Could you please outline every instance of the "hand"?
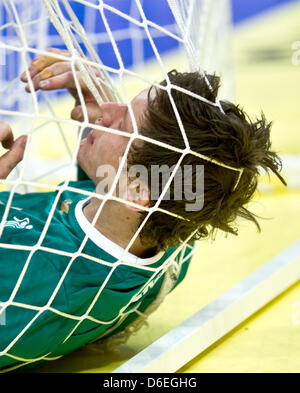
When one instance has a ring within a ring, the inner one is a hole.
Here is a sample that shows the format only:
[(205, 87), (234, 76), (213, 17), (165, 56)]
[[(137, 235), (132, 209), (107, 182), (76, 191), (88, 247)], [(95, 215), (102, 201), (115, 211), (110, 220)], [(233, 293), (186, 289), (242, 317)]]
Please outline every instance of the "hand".
[(5, 122), (0, 122), (0, 141), (3, 147), (10, 150), (0, 157), (0, 178), (5, 179), (9, 174), (23, 158), (24, 153), (26, 145), (27, 136), (23, 135), (18, 138), (14, 141), (13, 133), (9, 125)]
[[(71, 113), (71, 119), (80, 121), (84, 120), (83, 113), (78, 94), (70, 61), (59, 59), (51, 56), (51, 53), (53, 53), (61, 55), (65, 57), (71, 57), (70, 52), (63, 50), (52, 48), (47, 50), (50, 54), (49, 56), (45, 55), (37, 56), (32, 62), (28, 70), (29, 74), (32, 79), (34, 90), (36, 91), (40, 89), (45, 91), (50, 90), (54, 90), (67, 88), (70, 93), (75, 99), (75, 106)], [(93, 124), (101, 115), (101, 110), (94, 97), (83, 81), (78, 71), (76, 73), (82, 92), (88, 113), (89, 121)], [(24, 72), (21, 76), (21, 81), (28, 83), (27, 74)], [(29, 83), (25, 88), (26, 92), (30, 92)], [(95, 69), (96, 76), (100, 76), (98, 70)], [(108, 96), (111, 101), (110, 94)], [(100, 90), (99, 93), (101, 95)]]

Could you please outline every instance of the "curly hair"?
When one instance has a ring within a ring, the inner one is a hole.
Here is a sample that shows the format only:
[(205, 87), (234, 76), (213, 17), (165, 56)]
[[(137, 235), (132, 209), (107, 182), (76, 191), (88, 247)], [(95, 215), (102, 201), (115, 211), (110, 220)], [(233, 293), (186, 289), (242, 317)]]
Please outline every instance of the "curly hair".
[[(281, 169), (281, 161), (277, 154), (271, 150), (270, 133), (271, 127), (262, 112), (261, 117), (253, 122), (240, 106), (226, 101), (220, 101), (224, 113), (217, 107), (186, 93), (185, 89), (215, 103), (221, 79), (215, 75), (203, 75), (197, 72), (189, 73), (181, 73), (174, 70), (167, 74), (171, 83), (171, 95), (183, 125), (191, 150), (219, 161), (235, 168), (243, 168), (243, 172), (235, 191), (233, 187), (237, 178), (237, 172), (220, 166), (191, 154), (186, 154), (180, 164), (182, 168), (186, 165), (204, 165), (204, 205), (199, 211), (188, 211), (186, 208), (187, 198), (175, 199), (174, 179), (170, 186), (170, 199), (162, 199), (159, 207), (185, 219), (183, 219), (158, 211), (153, 212), (140, 233), (143, 243), (155, 245), (159, 249), (165, 249), (170, 246), (175, 246), (195, 232), (190, 242), (206, 237), (217, 228), (230, 233), (237, 234), (239, 230), (233, 225), (238, 216), (251, 221), (260, 229), (256, 216), (246, 208), (257, 187), (259, 168), (274, 172), (285, 185), (284, 180), (279, 173)], [(145, 136), (181, 149), (185, 149), (185, 143), (167, 89), (151, 87), (148, 96), (148, 105), (140, 133)], [(175, 165), (182, 154), (146, 141), (141, 144), (132, 146), (128, 161), (129, 165), (146, 165), (150, 176), (152, 166)], [(149, 98), (151, 89), (157, 90), (154, 98)], [(150, 207), (155, 205), (156, 201), (150, 197)], [(142, 211), (141, 218), (142, 223), (146, 213)], [(196, 181), (195, 170), (191, 178)], [(160, 85), (167, 86), (166, 79)]]

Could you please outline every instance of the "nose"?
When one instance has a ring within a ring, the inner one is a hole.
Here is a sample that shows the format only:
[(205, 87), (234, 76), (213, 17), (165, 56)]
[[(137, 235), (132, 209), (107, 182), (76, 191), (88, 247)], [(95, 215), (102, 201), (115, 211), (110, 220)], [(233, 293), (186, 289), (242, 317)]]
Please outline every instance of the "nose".
[(121, 121), (122, 120), (127, 107), (127, 106), (128, 105), (111, 102), (107, 102), (109, 103), (104, 103), (101, 105), (102, 117), (102, 125), (105, 127), (118, 129)]

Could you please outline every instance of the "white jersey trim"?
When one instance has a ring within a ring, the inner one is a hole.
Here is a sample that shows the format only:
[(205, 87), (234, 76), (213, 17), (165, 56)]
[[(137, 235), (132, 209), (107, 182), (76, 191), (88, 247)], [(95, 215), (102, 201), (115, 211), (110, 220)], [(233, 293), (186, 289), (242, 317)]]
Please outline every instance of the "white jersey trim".
[(124, 249), (106, 237), (91, 225), (91, 224), (85, 216), (83, 212), (83, 208), (90, 202), (91, 197), (87, 198), (78, 202), (75, 208), (75, 216), (80, 226), (84, 233), (88, 235), (89, 239), (94, 243), (100, 248), (120, 261), (122, 257), (122, 262), (139, 265), (149, 265), (155, 263), (161, 259), (165, 251), (162, 251), (150, 258), (140, 258), (131, 253), (127, 252), (123, 257)]

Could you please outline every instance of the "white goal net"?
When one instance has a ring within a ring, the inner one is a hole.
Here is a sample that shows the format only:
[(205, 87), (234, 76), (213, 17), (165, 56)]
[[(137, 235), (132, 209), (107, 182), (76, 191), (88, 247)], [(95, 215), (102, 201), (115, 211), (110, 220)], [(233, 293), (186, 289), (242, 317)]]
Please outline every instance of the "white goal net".
[[(106, 132), (105, 128), (89, 123), (84, 101), (75, 68), (99, 105), (112, 100), (125, 103), (128, 107), (134, 127), (132, 141), (139, 137), (130, 102), (137, 89), (153, 85), (162, 88), (159, 84), (162, 79), (168, 80), (169, 63), (174, 60), (173, 53), (181, 51), (182, 64), (189, 70), (215, 72), (223, 77), (222, 98), (231, 98), (232, 74), (230, 52), (230, 12), (229, 1), (216, 2), (211, 0), (134, 0), (130, 1), (94, 0), (2, 0), (0, 7), (0, 117), (11, 125), (16, 136), (26, 133), (29, 137), (23, 161), (6, 179), (1, 181), (1, 191), (10, 190), (0, 228), (0, 235), (8, 224), (7, 218), (12, 207), (15, 193), (58, 191), (40, 236), (34, 245), (0, 243), (0, 248), (4, 250), (13, 249), (26, 252), (26, 257), (9, 297), (0, 300), (2, 316), (10, 308), (14, 307), (27, 312), (34, 311), (34, 315), (5, 346), (0, 348), (0, 355), (18, 362), (12, 368), (42, 360), (50, 360), (56, 358), (50, 353), (43, 353), (33, 358), (22, 356), (15, 349), (43, 313), (51, 312), (74, 324), (62, 341), (67, 342), (75, 331), (87, 321), (96, 324), (118, 326), (132, 313), (136, 313), (140, 323), (159, 305), (174, 283), (171, 279), (193, 252), (188, 239), (183, 239), (181, 246), (168, 257), (158, 269), (140, 265), (134, 268), (153, 273), (139, 291), (121, 308), (113, 319), (104, 321), (92, 315), (93, 308), (102, 295), (106, 285), (117, 269), (124, 264), (123, 258), (139, 235), (142, 225), (129, 243), (116, 263), (111, 263), (95, 256), (83, 255), (86, 259), (104, 266), (107, 270), (107, 277), (97, 290), (83, 314), (79, 315), (61, 311), (55, 307), (55, 300), (66, 280), (76, 258), (81, 256), (92, 229), (86, 235), (78, 250), (71, 252), (43, 247), (43, 243), (54, 214), (59, 198), (63, 192), (72, 190), (90, 197), (93, 193), (70, 187), (69, 182), (76, 179), (76, 158), (84, 130), (93, 126)], [(70, 119), (70, 113), (74, 102), (63, 92), (36, 92), (27, 70), (27, 75), (30, 93), (26, 93), (19, 77), (29, 66), (34, 57), (45, 54), (71, 63), (80, 102), (83, 108), (84, 120), (80, 122)], [(20, 286), (30, 270), (34, 255), (40, 250), (70, 258), (56, 284), (44, 305), (30, 304), (16, 300)], [(143, 313), (138, 308), (138, 299), (163, 273), (166, 278), (156, 299)], [(178, 112), (174, 108), (186, 147), (182, 152), (182, 159), (188, 151), (192, 154)], [(68, 49), (70, 57), (46, 51), (51, 47)], [(144, 224), (155, 209), (159, 211), (159, 204), (164, 195), (163, 191), (154, 208), (144, 209), (148, 214)], [(198, 154), (199, 157), (237, 171), (237, 182), (241, 171)], [(165, 87), (171, 99), (170, 89), (175, 87), (169, 81)], [(154, 141), (156, 145), (179, 151), (173, 147)], [(104, 201), (113, 198), (112, 191), (103, 197)], [(219, 100), (209, 103), (222, 109)], [(93, 220), (93, 226), (101, 213), (101, 207)], [(207, 102), (205, 98), (194, 95), (198, 99)], [(118, 134), (118, 129), (109, 131)]]

